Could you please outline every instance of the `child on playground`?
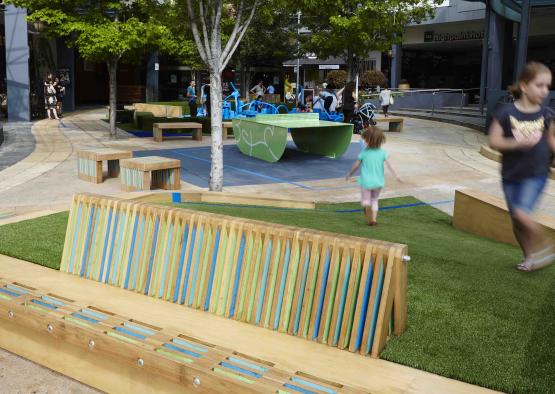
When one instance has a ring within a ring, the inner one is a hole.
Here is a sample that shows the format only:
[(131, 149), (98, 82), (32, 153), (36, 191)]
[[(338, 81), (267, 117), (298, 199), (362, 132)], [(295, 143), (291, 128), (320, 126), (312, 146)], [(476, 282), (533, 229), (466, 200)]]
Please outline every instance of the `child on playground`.
[(543, 63), (531, 62), (525, 66), (516, 83), (509, 89), (517, 101), (499, 108), (494, 114), (492, 123), (489, 129), (489, 145), (502, 153), (502, 185), (512, 222), (514, 234), (523, 252), (524, 260), (515, 267), (521, 271), (532, 271), (547, 266), (555, 260), (555, 245), (549, 242), (531, 215), (546, 185), (555, 148), (555, 114), (543, 104), (549, 93), (552, 77), (550, 70)]
[(353, 165), (351, 169), (346, 176), (347, 181), (361, 166), (361, 175), (358, 182), (361, 186), (361, 204), (363, 207), (365, 216), (370, 226), (377, 226), (378, 204), (380, 193), (385, 184), (384, 169), (384, 162), (399, 182), (402, 182), (389, 161), (387, 152), (381, 148), (386, 139), (382, 131), (375, 126), (371, 126), (362, 133), (362, 137), (366, 145), (364, 149), (359, 153), (358, 159)]

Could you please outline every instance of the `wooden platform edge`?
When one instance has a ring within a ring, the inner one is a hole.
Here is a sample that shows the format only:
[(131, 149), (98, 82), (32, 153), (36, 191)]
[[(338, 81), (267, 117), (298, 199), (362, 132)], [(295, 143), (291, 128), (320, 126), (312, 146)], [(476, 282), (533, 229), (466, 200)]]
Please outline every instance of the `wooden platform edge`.
[(156, 203), (183, 202), (194, 202), (198, 203), (202, 202), (209, 203), (228, 204), (249, 205), (270, 207), (298, 209), (307, 209), (312, 210), (316, 208), (316, 202), (312, 201), (302, 201), (260, 196), (253, 196), (245, 194), (236, 193), (200, 191), (201, 192), (167, 193), (155, 193), (137, 197), (133, 199), (138, 201)]
[[(502, 199), (487, 194), (473, 189), (457, 189), (455, 192), (455, 198), (453, 218), (453, 227), (470, 233), (482, 236), (489, 239), (518, 246), (518, 244), (513, 234), (511, 221), (506, 204)], [(555, 240), (555, 217), (543, 215), (534, 215), (535, 218), (545, 231), (546, 235)]]

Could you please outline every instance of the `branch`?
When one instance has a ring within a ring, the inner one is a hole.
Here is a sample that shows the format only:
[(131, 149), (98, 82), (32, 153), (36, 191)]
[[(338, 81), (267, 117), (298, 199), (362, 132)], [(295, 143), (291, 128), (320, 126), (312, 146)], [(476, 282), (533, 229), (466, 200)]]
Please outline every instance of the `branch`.
[[(222, 72), (227, 65), (234, 53), (242, 39), (248, 28), (254, 16), (256, 10), (261, 0), (256, 0), (251, 10), (250, 14), (242, 27), (238, 37), (233, 44), (230, 36), (230, 38), (222, 55), (223, 60), (220, 64), (220, 72)], [(232, 42), (232, 47), (228, 49), (229, 44)]]
[(203, 37), (206, 50), (210, 56), (209, 59), (214, 59), (215, 56), (208, 40), (209, 35), (206, 23), (206, 17), (205, 12), (204, 1), (200, 0), (199, 4), (199, 8), (200, 12), (199, 17), (200, 20), (203, 33)]
[(223, 7), (222, 0), (216, 0), (215, 4), (214, 5), (215, 12), (213, 13), (212, 24), (212, 36), (211, 38), (213, 43), (217, 42), (219, 40), (221, 43), (221, 37), (220, 33), (221, 29), (220, 22), (221, 22), (222, 8)]
[(241, 0), (237, 12), (235, 24), (232, 32), (224, 49), (222, 53), (222, 57), (220, 58), (224, 59), (227, 58), (230, 51), (234, 44), (234, 42), (241, 27), (240, 28), (241, 23), (242, 15), (244, 7), (244, 0)]
[(189, 20), (194, 40), (200, 55), (201, 59), (208, 65), (208, 57), (206, 52), (206, 48), (203, 47), (202, 44), (196, 21), (196, 15), (194, 11), (190, 0), (186, 0), (187, 7)]

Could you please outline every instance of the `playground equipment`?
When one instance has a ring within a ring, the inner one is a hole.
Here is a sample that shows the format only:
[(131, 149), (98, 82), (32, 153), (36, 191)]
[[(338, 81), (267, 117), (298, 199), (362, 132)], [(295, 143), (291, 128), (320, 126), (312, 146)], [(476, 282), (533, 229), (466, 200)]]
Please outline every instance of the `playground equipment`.
[(351, 141), (353, 125), (349, 124), (319, 120), (319, 113), (296, 113), (292, 114), (272, 115), (259, 115), (254, 118), (233, 119), (233, 127), (236, 143), (242, 153), (246, 155), (270, 162), (277, 162), (284, 153), (287, 142), (287, 137), (290, 132), (296, 146), (303, 152), (325, 156), (332, 158), (338, 158), (346, 151)]
[(375, 117), (375, 113), (376, 107), (371, 103), (364, 103), (359, 109), (355, 111), (353, 118), (351, 122), (354, 127), (354, 133), (360, 134), (362, 130), (366, 128), (370, 125), (376, 125)]

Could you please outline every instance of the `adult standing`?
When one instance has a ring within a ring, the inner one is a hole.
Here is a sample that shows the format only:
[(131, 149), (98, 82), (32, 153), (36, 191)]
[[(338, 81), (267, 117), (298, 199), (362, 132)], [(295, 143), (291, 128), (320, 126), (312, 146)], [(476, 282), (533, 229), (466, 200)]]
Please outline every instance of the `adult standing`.
[(382, 107), (382, 110), (385, 117), (388, 117), (388, 111), (389, 107), (392, 103), (391, 91), (389, 89), (386, 84), (383, 90), (379, 93), (379, 100)]
[(255, 94), (257, 100), (262, 100), (263, 98), (263, 96), (266, 90), (263, 84), (263, 82), (264, 81), (260, 80), (257, 85), (254, 86), (250, 91), (250, 92)]
[(59, 120), (57, 113), (57, 88), (56, 90), (57, 83), (52, 74), (53, 73), (48, 73), (46, 79), (44, 83), (44, 87), (45, 101), (47, 112), (49, 119), (54, 119)]
[(192, 116), (196, 116), (197, 114), (197, 104), (196, 85), (196, 81), (192, 80), (187, 88), (186, 95), (188, 102), (190, 110), (190, 115)]
[(352, 119), (355, 107), (355, 86), (354, 82), (350, 81), (346, 85), (343, 92), (343, 106), (344, 123), (350, 123)]
[(329, 114), (331, 113), (332, 109), (331, 109), (334, 99), (334, 98), (333, 94), (325, 90), (324, 90), (319, 93), (319, 97), (320, 97), (324, 104), (324, 110)]

